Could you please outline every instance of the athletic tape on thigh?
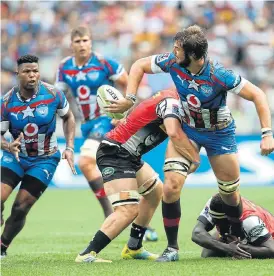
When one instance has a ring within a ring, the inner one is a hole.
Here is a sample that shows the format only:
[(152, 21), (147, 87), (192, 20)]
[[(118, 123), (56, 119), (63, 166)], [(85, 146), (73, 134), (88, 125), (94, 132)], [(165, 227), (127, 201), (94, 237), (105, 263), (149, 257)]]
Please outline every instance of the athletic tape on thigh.
[(160, 175), (156, 174), (154, 176), (149, 179), (138, 188), (138, 190), (139, 194), (143, 196), (148, 194), (152, 192), (156, 187), (159, 182), (160, 182), (159, 176)]
[(236, 179), (238, 180), (228, 181), (224, 181), (217, 179), (219, 190), (220, 193), (225, 194), (229, 194), (234, 192), (238, 190), (240, 183), (240, 178)]
[(101, 143), (97, 141), (92, 139), (86, 139), (84, 143), (80, 149), (80, 156), (85, 156), (89, 157), (96, 158), (96, 154), (99, 146), (100, 144)]
[(189, 169), (191, 162), (185, 158), (183, 157), (179, 157), (175, 158), (169, 158), (165, 160), (165, 163), (163, 168), (164, 172), (173, 171), (171, 172), (176, 172), (185, 176), (187, 176), (187, 173)]
[(139, 202), (139, 197), (140, 197), (137, 191), (135, 190), (132, 190), (128, 191), (122, 191), (118, 193), (108, 196), (109, 199), (113, 207), (124, 205), (133, 204), (138, 204)]

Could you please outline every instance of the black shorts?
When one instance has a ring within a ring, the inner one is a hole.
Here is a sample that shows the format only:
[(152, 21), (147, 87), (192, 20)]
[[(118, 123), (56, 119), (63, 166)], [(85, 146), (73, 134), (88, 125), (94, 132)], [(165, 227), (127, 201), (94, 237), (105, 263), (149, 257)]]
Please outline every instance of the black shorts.
[(98, 149), (96, 158), (98, 167), (102, 175), (104, 183), (112, 180), (126, 178), (136, 178), (136, 172), (140, 170), (144, 163), (141, 159), (141, 157), (137, 157), (130, 154), (127, 150), (122, 147), (118, 143), (111, 141), (103, 140), (100, 145)]

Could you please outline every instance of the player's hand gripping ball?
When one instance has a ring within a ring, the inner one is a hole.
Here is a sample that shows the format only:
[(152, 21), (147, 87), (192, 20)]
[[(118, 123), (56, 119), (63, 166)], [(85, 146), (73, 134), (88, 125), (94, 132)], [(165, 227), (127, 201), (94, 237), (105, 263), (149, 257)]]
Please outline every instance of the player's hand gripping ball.
[(113, 119), (115, 119), (119, 120), (125, 117), (125, 113), (113, 113), (106, 111), (105, 107), (110, 104), (113, 103), (118, 100), (124, 98), (121, 92), (115, 88), (109, 85), (103, 85), (99, 87), (97, 91), (97, 102), (101, 110), (108, 116)]

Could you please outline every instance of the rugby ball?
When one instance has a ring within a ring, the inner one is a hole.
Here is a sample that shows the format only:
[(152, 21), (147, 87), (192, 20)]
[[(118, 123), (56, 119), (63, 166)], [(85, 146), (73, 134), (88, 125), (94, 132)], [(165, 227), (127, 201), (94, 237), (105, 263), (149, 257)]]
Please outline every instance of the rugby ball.
[(105, 114), (111, 118), (115, 119), (119, 119), (117, 120), (124, 118), (124, 113), (113, 113), (107, 112), (104, 107), (110, 104), (109, 100), (118, 100), (124, 98), (121, 92), (115, 88), (109, 85), (103, 85), (99, 87), (97, 91), (97, 102), (100, 108)]

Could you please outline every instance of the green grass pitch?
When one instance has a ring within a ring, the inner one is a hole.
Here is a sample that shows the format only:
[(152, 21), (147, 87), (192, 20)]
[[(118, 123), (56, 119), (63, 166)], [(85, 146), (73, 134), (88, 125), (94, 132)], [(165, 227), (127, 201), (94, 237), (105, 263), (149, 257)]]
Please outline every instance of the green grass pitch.
[[(168, 275), (208, 275), (212, 276), (219, 275), (257, 275), (274, 275), (274, 260), (245, 260), (237, 261), (229, 259), (200, 259), (201, 248), (191, 241), (191, 232), (197, 217), (209, 197), (214, 193), (217, 189), (185, 188), (181, 196), (182, 210), (182, 216), (179, 235), (180, 249), (180, 261), (175, 263), (159, 263), (148, 261), (140, 261), (136, 260), (130, 261), (120, 259), (120, 253), (128, 238), (129, 230), (128, 228), (99, 255), (103, 258), (114, 260), (112, 264), (75, 264), (74, 260), (78, 252), (84, 248), (98, 229), (103, 221), (103, 214), (92, 192), (88, 190), (48, 190), (33, 208), (28, 216), (25, 228), (14, 241), (8, 251), (8, 257), (2, 261), (1, 267), (2, 275), (14, 275), (18, 276), (25, 275), (37, 276), (46, 275), (58, 276), (65, 275), (98, 275), (102, 276), (109, 275), (136, 275), (141, 276)], [(274, 213), (274, 188), (268, 187), (260, 188), (241, 188), (242, 194)], [(160, 239), (157, 243), (145, 243), (146, 248), (153, 252), (161, 253), (166, 245), (166, 241), (161, 216), (161, 208), (159, 207), (151, 225), (157, 229)], [(14, 194), (8, 201), (4, 212), (5, 220), (10, 212), (11, 204), (14, 198)]]

